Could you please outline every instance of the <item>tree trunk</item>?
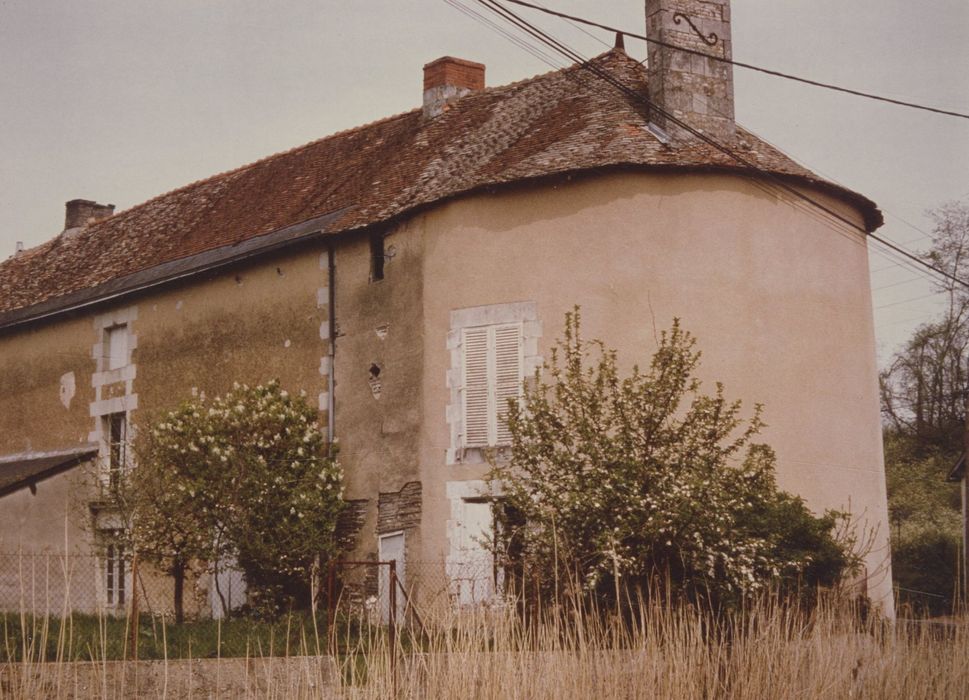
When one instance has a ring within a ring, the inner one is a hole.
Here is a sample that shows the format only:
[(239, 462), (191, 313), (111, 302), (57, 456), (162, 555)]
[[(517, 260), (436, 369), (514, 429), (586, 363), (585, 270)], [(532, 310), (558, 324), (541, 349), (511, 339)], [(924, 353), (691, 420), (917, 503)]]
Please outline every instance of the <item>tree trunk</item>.
[(184, 622), (184, 587), (187, 567), (184, 562), (176, 562), (172, 572), (174, 580), (174, 598), (175, 620), (178, 625)]

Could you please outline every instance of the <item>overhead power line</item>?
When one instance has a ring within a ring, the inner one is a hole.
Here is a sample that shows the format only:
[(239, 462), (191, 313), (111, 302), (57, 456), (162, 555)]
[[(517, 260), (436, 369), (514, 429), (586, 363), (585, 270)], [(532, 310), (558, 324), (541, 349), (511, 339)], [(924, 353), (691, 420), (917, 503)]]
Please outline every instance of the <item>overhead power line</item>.
[[(513, 20), (491, 7), (487, 7), (513, 29), (525, 36), (515, 36), (509, 31), (488, 20), (481, 14), (471, 9), (461, 0), (444, 0), (450, 5), (460, 10), (488, 28), (497, 32), (520, 48), (525, 49), (553, 68), (558, 69), (563, 66), (560, 62), (551, 58), (543, 51), (537, 54), (535, 45), (528, 43), (528, 37), (534, 35)], [(910, 256), (906, 257), (886, 248), (874, 247), (869, 249), (871, 253), (884, 257), (891, 265), (871, 271), (874, 273), (889, 268), (901, 268), (917, 275), (917, 278), (936, 282), (936, 271), (927, 269), (921, 259)], [(771, 194), (782, 196), (770, 183), (762, 183), (751, 177), (751, 183)], [(847, 235), (833, 225), (834, 230), (851, 242), (861, 245), (860, 241)], [(570, 21), (570, 24), (589, 36), (595, 36)], [(806, 206), (802, 209), (809, 214), (815, 211), (815, 207)], [(798, 202), (788, 200), (792, 206), (798, 207)], [(816, 211), (818, 215), (824, 216), (824, 212)], [(863, 232), (857, 225), (851, 227)], [(875, 237), (876, 242), (881, 241), (880, 237)], [(482, 4), (479, 0), (468, 0)], [(509, 13), (516, 19), (519, 16)]]
[(649, 43), (679, 51), (704, 57), (716, 61), (817, 87), (878, 101), (958, 118), (969, 119), (969, 114), (933, 107), (826, 83), (743, 62), (716, 56), (693, 49), (683, 47), (580, 17), (558, 11), (523, 0), (506, 0), (507, 2), (533, 9), (553, 16), (642, 40)]
[[(661, 108), (639, 91), (629, 87), (610, 73), (587, 59), (577, 52), (521, 17), (495, 0), (476, 0), (481, 4), (591, 73), (611, 85), (631, 99), (643, 103), (653, 111), (729, 157), (800, 201), (808, 203), (831, 218), (871, 238), (910, 264), (914, 263), (939, 275), (969, 290), (969, 283), (924, 260), (918, 256), (860, 226), (850, 219), (808, 195), (746, 158)], [(507, 0), (517, 4), (532, 6), (519, 0)]]

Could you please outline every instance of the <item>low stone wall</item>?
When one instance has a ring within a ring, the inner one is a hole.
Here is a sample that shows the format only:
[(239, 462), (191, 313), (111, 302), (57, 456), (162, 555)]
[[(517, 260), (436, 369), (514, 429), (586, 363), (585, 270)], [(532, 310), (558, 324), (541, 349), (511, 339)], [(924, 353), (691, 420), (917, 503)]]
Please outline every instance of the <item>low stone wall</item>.
[(53, 700), (70, 700), (148, 698), (229, 698), (268, 697), (290, 698), (311, 697), (317, 698), (336, 697), (338, 690), (337, 668), (333, 658), (326, 656), (301, 656), (303, 657), (209, 659), (125, 662), (118, 661), (17, 664), (0, 665), (0, 696), (3, 700), (45, 698)]

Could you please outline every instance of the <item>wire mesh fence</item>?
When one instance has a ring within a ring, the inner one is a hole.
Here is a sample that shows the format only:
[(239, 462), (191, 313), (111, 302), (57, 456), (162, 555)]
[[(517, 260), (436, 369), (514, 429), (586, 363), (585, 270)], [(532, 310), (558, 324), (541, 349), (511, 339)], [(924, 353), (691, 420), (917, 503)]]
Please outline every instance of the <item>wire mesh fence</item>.
[[(173, 579), (149, 566), (143, 565), (136, 570), (132, 560), (119, 549), (109, 547), (101, 554), (37, 552), (0, 552), (0, 613), (24, 613), (37, 615), (62, 616), (69, 614), (93, 614), (111, 616), (122, 616), (129, 614), (133, 603), (142, 612), (150, 614), (170, 614), (173, 610)], [(204, 576), (189, 576), (185, 606), (192, 617), (204, 616), (210, 608), (208, 587)]]
[(398, 624), (408, 624), (436, 616), (472, 609), (504, 608), (514, 600), (512, 578), (501, 568), (494, 565), (490, 559), (477, 558), (463, 561), (394, 561), (392, 568), (390, 562), (372, 561), (334, 561), (327, 568), (319, 598), (335, 617), (361, 618), (372, 624), (389, 624), (395, 616)]
[[(335, 561), (323, 566), (306, 583), (312, 592), (307, 609), (291, 609), (274, 618), (259, 617), (245, 605), (245, 592), (233, 592), (238, 609), (226, 608), (227, 584), (244, 585), (240, 571), (213, 573), (203, 566), (190, 574), (185, 582), (183, 620), (176, 622), (174, 579), (145, 562), (108, 547), (97, 554), (39, 552), (0, 552), (0, 626), (6, 638), (25, 640), (43, 634), (56, 637), (65, 626), (76, 636), (77, 659), (97, 655), (84, 650), (96, 646), (109, 658), (139, 658), (290, 653), (296, 648), (320, 649), (321, 639), (331, 646), (336, 628), (343, 630), (340, 644), (347, 644), (348, 636), (413, 633), (455, 611), (507, 606), (504, 575), (487, 561), (423, 561), (419, 562)], [(0, 649), (0, 655), (10, 661), (28, 653), (19, 642)], [(51, 637), (51, 648), (41, 653), (52, 658), (62, 651)]]
[[(60, 615), (69, 613), (84, 614), (127, 615), (134, 604), (140, 613), (172, 616), (174, 612), (174, 579), (143, 560), (135, 564), (130, 556), (108, 547), (103, 553), (93, 554), (17, 551), (0, 553), (0, 612)], [(386, 623), (391, 589), (395, 587), (400, 598), (398, 605), (429, 609), (503, 605), (508, 582), (505, 573), (485, 558), (466, 561), (399, 561), (395, 563), (394, 587), (390, 585), (389, 566), (376, 561), (336, 561), (324, 566), (323, 573), (313, 578), (314, 602), (337, 612), (367, 612)], [(236, 609), (245, 594), (227, 587), (241, 588), (245, 586), (239, 572), (221, 571), (215, 577), (204, 566), (188, 574), (185, 585), (185, 616), (192, 620), (226, 615), (222, 600), (231, 595)]]

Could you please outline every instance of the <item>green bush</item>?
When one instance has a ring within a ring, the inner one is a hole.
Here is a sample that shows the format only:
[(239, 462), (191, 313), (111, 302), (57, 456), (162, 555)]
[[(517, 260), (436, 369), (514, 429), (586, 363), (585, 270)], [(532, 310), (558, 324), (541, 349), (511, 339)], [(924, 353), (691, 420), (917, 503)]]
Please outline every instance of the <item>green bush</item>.
[(950, 531), (929, 528), (909, 533), (893, 543), (893, 576), (897, 586), (899, 603), (918, 615), (943, 615), (952, 611), (954, 593), (957, 580), (960, 542), (958, 536)]
[(497, 548), (513, 574), (573, 592), (592, 592), (598, 599), (613, 598), (625, 588), (665, 587), (664, 594), (712, 603), (715, 607), (734, 606), (754, 594), (777, 587), (811, 593), (817, 585), (830, 585), (858, 564), (850, 538), (835, 536), (846, 531), (844, 514), (831, 512), (816, 518), (801, 500), (776, 488), (774, 451), (753, 441), (763, 426), (760, 405), (745, 420), (741, 402), (727, 400), (721, 384), (712, 395), (703, 394), (695, 372), (701, 358), (693, 337), (676, 323), (659, 337), (659, 345), (646, 372), (634, 367), (628, 376), (620, 377), (615, 350), (581, 339), (578, 309), (566, 316), (564, 339), (558, 342), (542, 372), (526, 383), (522, 404), (510, 403), (508, 423), (513, 440), (508, 461), (495, 462), (491, 488), (502, 496), (495, 513), (503, 535)]

